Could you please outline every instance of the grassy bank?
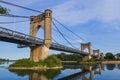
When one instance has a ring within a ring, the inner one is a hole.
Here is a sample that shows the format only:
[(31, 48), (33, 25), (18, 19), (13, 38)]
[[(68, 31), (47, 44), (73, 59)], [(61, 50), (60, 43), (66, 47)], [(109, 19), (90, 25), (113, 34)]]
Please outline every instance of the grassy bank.
[(25, 68), (30, 67), (50, 67), (48, 68), (53, 67), (57, 67), (62, 66), (62, 64), (61, 60), (59, 60), (56, 56), (52, 55), (51, 56), (47, 56), (49, 57), (47, 58), (43, 61), (35, 62), (31, 61), (28, 59), (22, 59), (18, 60), (14, 63), (9, 66), (10, 67), (20, 67), (24, 68), (25, 66)]

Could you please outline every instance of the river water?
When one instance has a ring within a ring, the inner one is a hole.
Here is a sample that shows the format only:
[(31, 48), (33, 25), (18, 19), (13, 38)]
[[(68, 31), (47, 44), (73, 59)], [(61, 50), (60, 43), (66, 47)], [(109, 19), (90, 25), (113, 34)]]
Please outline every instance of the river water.
[(88, 65), (72, 64), (64, 64), (64, 68), (63, 69), (51, 70), (35, 70), (37, 71), (31, 70), (8, 70), (7, 67), (13, 62), (5, 62), (1, 64), (0, 65), (0, 80), (120, 80), (120, 64), (100, 64), (92, 66)]

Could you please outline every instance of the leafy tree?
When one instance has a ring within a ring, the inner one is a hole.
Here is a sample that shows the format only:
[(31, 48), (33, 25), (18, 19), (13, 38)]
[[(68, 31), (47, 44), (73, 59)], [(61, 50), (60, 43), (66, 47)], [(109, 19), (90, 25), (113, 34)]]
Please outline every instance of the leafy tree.
[(111, 60), (115, 59), (114, 55), (110, 52), (108, 52), (107, 54), (106, 52), (105, 58)]
[(0, 14), (9, 14), (9, 10), (8, 9), (1, 6), (0, 7)]

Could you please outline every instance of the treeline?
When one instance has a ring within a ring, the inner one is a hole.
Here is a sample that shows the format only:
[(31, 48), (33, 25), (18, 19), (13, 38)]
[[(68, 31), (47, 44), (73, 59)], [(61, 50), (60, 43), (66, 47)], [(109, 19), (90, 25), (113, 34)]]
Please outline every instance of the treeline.
[[(61, 54), (56, 54), (57, 58), (58, 58), (63, 61), (81, 61), (82, 60), (82, 56), (78, 54), (72, 54), (60, 53)], [(120, 60), (120, 53), (114, 54), (110, 52), (108, 52), (104, 55), (104, 59), (107, 60)]]
[(104, 59), (109, 60), (120, 60), (120, 53), (114, 54), (111, 52), (107, 52), (104, 57)]
[(0, 62), (5, 61), (9, 61), (9, 59), (4, 59), (0, 58)]
[(82, 56), (78, 54), (69, 54), (62, 53), (55, 55), (58, 56), (56, 57), (63, 61), (78, 61), (82, 60)]

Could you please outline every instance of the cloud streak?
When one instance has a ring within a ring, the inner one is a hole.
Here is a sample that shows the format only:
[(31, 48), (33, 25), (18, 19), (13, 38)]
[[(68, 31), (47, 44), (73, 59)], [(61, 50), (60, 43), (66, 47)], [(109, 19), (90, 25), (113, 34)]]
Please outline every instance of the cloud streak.
[(72, 26), (78, 25), (82, 23), (86, 23), (92, 20), (96, 20), (104, 23), (110, 23), (115, 20), (120, 20), (120, 4), (119, 6), (120, 0), (70, 0), (66, 2), (66, 3), (58, 5), (58, 6), (53, 7), (53, 10), (55, 14), (54, 16), (58, 18), (61, 21), (66, 24), (67, 24), (74, 25)]

